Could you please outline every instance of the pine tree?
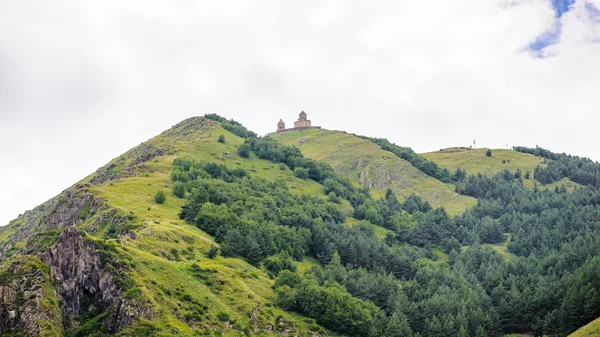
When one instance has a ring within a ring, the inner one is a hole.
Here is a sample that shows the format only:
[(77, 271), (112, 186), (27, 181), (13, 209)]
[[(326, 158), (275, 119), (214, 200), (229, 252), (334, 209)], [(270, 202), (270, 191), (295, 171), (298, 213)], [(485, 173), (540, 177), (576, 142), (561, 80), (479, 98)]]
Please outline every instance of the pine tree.
[(464, 325), (461, 325), (461, 326), (458, 333), (457, 337), (469, 337), (469, 335)]
[(405, 315), (398, 313), (394, 313), (391, 318), (387, 325), (385, 332), (385, 336), (392, 337), (409, 337), (413, 336), (413, 332)]
[(254, 265), (258, 265), (261, 261), (263, 257), (262, 255), (262, 251), (257, 243), (257, 242), (252, 239), (250, 239), (250, 241), (247, 247), (247, 249), (245, 253), (245, 257), (250, 264)]
[(337, 265), (341, 265), (341, 260), (340, 256), (337, 251), (335, 251), (332, 256), (330, 263), (330, 264)]

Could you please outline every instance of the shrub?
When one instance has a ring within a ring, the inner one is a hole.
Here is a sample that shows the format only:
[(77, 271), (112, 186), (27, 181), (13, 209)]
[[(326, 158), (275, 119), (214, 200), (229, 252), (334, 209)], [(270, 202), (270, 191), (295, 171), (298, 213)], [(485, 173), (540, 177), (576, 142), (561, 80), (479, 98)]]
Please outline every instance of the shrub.
[(522, 176), (522, 171), (521, 169), (517, 169), (517, 170), (514, 174), (515, 179), (520, 179)]
[(173, 256), (175, 259), (176, 260), (180, 260), (180, 258), (179, 251), (175, 248), (171, 248), (170, 251)]
[(218, 142), (221, 143), (225, 143), (225, 137), (224, 135), (220, 135), (218, 138)]
[(492, 156), (492, 152), (491, 149), (487, 149), (486, 154), (486, 156), (491, 157)]
[(305, 168), (300, 167), (296, 167), (294, 170), (294, 173), (296, 177), (303, 179), (308, 179), (309, 177), (309, 170)]
[(155, 194), (154, 199), (154, 201), (158, 204), (164, 204), (165, 200), (166, 202), (166, 197), (164, 192), (161, 190), (160, 190)]
[(289, 311), (295, 309), (296, 303), (296, 299), (297, 295), (296, 291), (287, 285), (285, 285), (278, 288), (276, 292), (277, 294), (276, 301), (277, 305), (284, 309)]
[(218, 312), (217, 318), (221, 321), (223, 322), (231, 320), (230, 319), (230, 317), (227, 313), (221, 312), (219, 314)]
[(176, 182), (173, 186), (173, 195), (174, 195), (179, 198), (184, 198), (185, 194), (185, 184), (181, 182)]
[(211, 244), (211, 246), (207, 253), (206, 252), (206, 257), (212, 259), (213, 259), (219, 254), (220, 250), (218, 247), (213, 244)]
[(249, 145), (247, 144), (243, 144), (239, 146), (237, 151), (238, 155), (244, 158), (249, 158), (251, 149)]

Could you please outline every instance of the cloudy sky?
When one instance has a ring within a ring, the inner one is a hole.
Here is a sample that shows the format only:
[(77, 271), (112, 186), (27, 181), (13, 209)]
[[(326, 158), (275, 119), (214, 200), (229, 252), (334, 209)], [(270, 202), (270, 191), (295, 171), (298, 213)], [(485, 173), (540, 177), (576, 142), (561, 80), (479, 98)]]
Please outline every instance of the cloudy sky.
[(53, 196), (117, 156), (185, 118), (214, 112), (237, 120), (261, 134), (273, 131), (280, 117), (291, 123), (303, 108), (315, 123), (327, 128), (386, 138), (421, 152), (471, 143), (494, 148), (516, 145), (539, 146), (600, 160), (598, 128), (600, 117), (600, 0), (318, 1), (129, 1), (1, 0), (0, 11), (0, 225)]

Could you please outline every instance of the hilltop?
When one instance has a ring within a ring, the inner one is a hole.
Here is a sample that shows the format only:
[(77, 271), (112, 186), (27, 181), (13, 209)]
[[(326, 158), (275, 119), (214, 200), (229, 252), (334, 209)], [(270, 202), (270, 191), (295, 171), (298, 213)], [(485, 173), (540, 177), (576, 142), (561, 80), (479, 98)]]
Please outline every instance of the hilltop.
[(453, 185), (444, 183), (418, 170), (409, 162), (387, 151), (382, 150), (379, 146), (367, 140), (339, 131), (314, 129), (299, 131), (290, 131), (273, 135), (274, 138), (285, 144), (296, 146), (308, 157), (326, 162), (357, 185), (369, 188), (375, 196), (383, 196), (388, 188), (392, 189), (402, 202), (414, 193), (435, 207), (443, 206), (452, 214), (463, 212), (477, 202), (474, 198), (455, 193)]
[[(524, 179), (525, 185), (529, 188), (533, 188), (536, 182), (533, 174), (537, 166), (547, 167), (544, 158), (513, 150), (501, 149), (491, 149), (492, 155), (486, 156), (487, 149), (483, 148), (472, 149), (464, 148), (448, 148), (437, 151), (420, 154), (425, 158), (453, 172), (460, 168), (464, 169), (469, 174), (474, 174), (481, 173), (487, 175), (494, 175), (504, 170), (508, 170), (513, 173), (519, 170), (525, 178), (528, 171), (531, 175), (531, 179)], [(554, 189), (555, 187), (564, 185), (571, 189), (580, 185), (566, 178), (556, 182), (544, 185), (538, 182), (540, 188)]]
[[(235, 121), (212, 115), (187, 119), (121, 155), (50, 200), (26, 212), (0, 230), (0, 335), (45, 336), (368, 336), (500, 336), (511, 333), (567, 335), (600, 316), (600, 258), (600, 164), (584, 158), (555, 153), (541, 148), (517, 148), (513, 151), (492, 150), (491, 157), (478, 150), (468, 152), (454, 149), (421, 155), (385, 140), (314, 128), (302, 115), (296, 127), (262, 138)], [(529, 170), (535, 177), (523, 177)]]

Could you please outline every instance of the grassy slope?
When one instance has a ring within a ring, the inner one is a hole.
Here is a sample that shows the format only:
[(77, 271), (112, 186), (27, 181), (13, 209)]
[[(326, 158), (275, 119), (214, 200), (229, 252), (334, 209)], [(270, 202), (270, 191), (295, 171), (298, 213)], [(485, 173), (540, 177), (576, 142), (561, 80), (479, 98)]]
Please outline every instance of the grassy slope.
[[(204, 254), (214, 242), (212, 237), (199, 229), (180, 220), (178, 214), (185, 201), (172, 196), (170, 175), (175, 157), (191, 157), (199, 161), (214, 161), (232, 167), (245, 168), (254, 178), (262, 178), (272, 181), (283, 178), (293, 193), (319, 195), (324, 198), (321, 185), (313, 181), (297, 179), (289, 169), (281, 170), (280, 166), (254, 157), (246, 159), (236, 156), (236, 147), (244, 141), (213, 122), (209, 130), (186, 131), (185, 135), (179, 135), (176, 127), (144, 143), (169, 150), (165, 154), (137, 166), (133, 175), (96, 185), (87, 185), (92, 193), (122, 214), (127, 215), (131, 224), (138, 226), (134, 234), (108, 240), (117, 243), (118, 249), (135, 263), (135, 268), (130, 273), (140, 290), (140, 298), (158, 314), (152, 323), (160, 330), (155, 335), (166, 336), (194, 336), (205, 330), (222, 330), (222, 336), (242, 336), (242, 329), (256, 326), (263, 332), (268, 326), (289, 328), (290, 335), (310, 336), (312, 331), (323, 331), (312, 320), (274, 307), (275, 294), (272, 288), (273, 281), (261, 270), (239, 259), (217, 257), (213, 260), (205, 258)], [(21, 219), (17, 219), (7, 226), (0, 228), (0, 244), (20, 227)], [(123, 168), (132, 161), (136, 148), (110, 162), (118, 168)], [(153, 196), (160, 189), (165, 190), (167, 201), (161, 205), (154, 203)], [(225, 328), (225, 324), (217, 317), (221, 313), (228, 313), (235, 328)], [(250, 321), (251, 314), (255, 308), (260, 308), (257, 322)], [(304, 268), (308, 268), (316, 262), (310, 260), (300, 263)], [(77, 184), (87, 184), (94, 178), (92, 174)], [(226, 135), (226, 144), (217, 142), (218, 135)], [(122, 335), (134, 335), (136, 330), (124, 330)], [(102, 237), (107, 228), (91, 235)], [(192, 264), (200, 265), (201, 272), (194, 271)], [(189, 314), (200, 318), (190, 319)], [(18, 244), (26, 245), (26, 239)]]
[[(452, 172), (460, 167), (466, 170), (470, 174), (482, 173), (488, 175), (492, 175), (505, 169), (514, 172), (518, 169), (522, 170), (523, 174), (527, 171), (533, 171), (537, 165), (543, 165), (543, 159), (532, 155), (511, 150), (497, 149), (493, 149), (491, 158), (485, 155), (487, 149), (476, 149), (472, 150), (460, 148), (450, 148), (439, 151), (421, 154), (421, 155), (443, 167), (447, 168)], [(506, 163), (501, 162), (506, 159)]]
[[(528, 171), (533, 172), (537, 165), (545, 166), (543, 163), (543, 158), (537, 157), (533, 155), (505, 149), (492, 149), (492, 156), (487, 158), (486, 153), (487, 149), (477, 149), (471, 150), (463, 148), (449, 148), (444, 150), (420, 154), (424, 157), (453, 172), (459, 167), (465, 169), (468, 174), (474, 174), (481, 173), (487, 175), (493, 175), (506, 169), (513, 173), (520, 169), (524, 174)], [(565, 178), (557, 182), (545, 186), (545, 188), (552, 189), (556, 186), (560, 186), (564, 184), (570, 189), (580, 185)], [(524, 180), (525, 187), (533, 188), (535, 183), (534, 180)], [(544, 186), (538, 183), (541, 189)]]
[(313, 130), (296, 131), (277, 134), (273, 137), (287, 144), (298, 146), (307, 157), (326, 161), (338, 171), (350, 178), (352, 182), (358, 185), (371, 182), (374, 196), (378, 197), (383, 195), (388, 187), (393, 189), (399, 198), (405, 198), (414, 193), (428, 201), (435, 207), (444, 206), (450, 214), (455, 214), (463, 211), (476, 203), (476, 199), (454, 193), (454, 185), (445, 184), (423, 173), (415, 168), (408, 162), (389, 152), (383, 150), (376, 144), (342, 132), (312, 129)]
[(583, 337), (600, 336), (600, 318), (598, 318), (590, 323), (571, 334), (569, 337)]
[[(195, 300), (208, 306), (206, 317), (209, 322), (204, 328), (223, 325), (216, 317), (221, 311), (228, 314), (237, 322), (236, 327), (251, 327), (250, 316), (254, 308), (267, 306), (259, 316), (261, 331), (268, 324), (276, 326), (276, 318), (280, 315), (287, 326), (296, 326), (295, 331), (307, 333), (311, 324), (300, 317), (270, 306), (274, 299), (274, 293), (271, 287), (273, 282), (260, 270), (239, 259), (219, 258), (212, 260), (203, 257), (213, 241), (209, 235), (198, 229), (179, 220), (178, 214), (185, 201), (171, 195), (172, 182), (169, 177), (175, 157), (192, 157), (197, 160), (215, 161), (231, 167), (240, 167), (249, 171), (252, 176), (269, 180), (283, 179), (294, 193), (322, 195), (322, 186), (313, 181), (296, 179), (290, 170), (281, 170), (279, 166), (256, 158), (245, 159), (236, 155), (236, 146), (243, 143), (242, 139), (215, 125), (210, 131), (190, 140), (175, 140), (161, 135), (147, 142), (158, 147), (165, 144), (171, 144), (175, 150), (173, 154), (159, 157), (149, 163), (143, 171), (138, 172), (137, 176), (94, 187), (93, 192), (124, 213), (129, 214), (143, 227), (137, 231), (137, 240), (126, 239), (122, 241), (140, 267), (136, 270), (138, 282), (143, 284), (147, 295), (155, 306), (164, 325), (170, 326), (179, 335), (191, 335), (194, 330), (188, 324), (182, 323), (178, 316), (185, 315), (186, 302), (177, 297), (164, 292), (181, 290)], [(208, 281), (194, 277), (190, 265), (195, 262), (209, 271)], [(164, 189), (168, 198), (162, 206), (153, 202), (153, 195), (160, 189)], [(224, 336), (239, 335), (239, 331), (225, 329)], [(217, 142), (218, 135), (226, 135), (226, 144)], [(179, 257), (174, 256), (173, 251), (177, 249)]]

